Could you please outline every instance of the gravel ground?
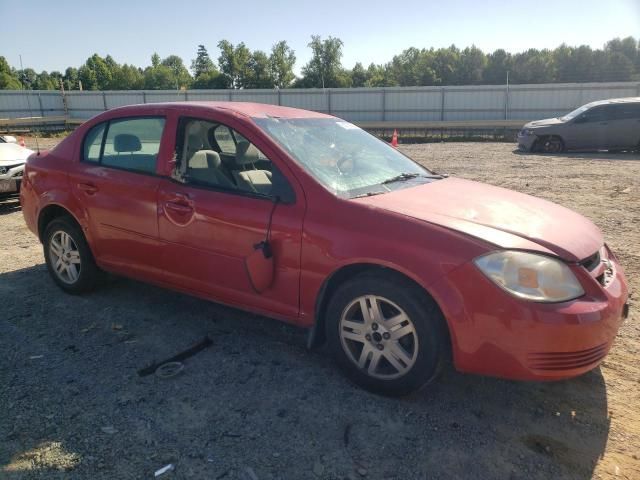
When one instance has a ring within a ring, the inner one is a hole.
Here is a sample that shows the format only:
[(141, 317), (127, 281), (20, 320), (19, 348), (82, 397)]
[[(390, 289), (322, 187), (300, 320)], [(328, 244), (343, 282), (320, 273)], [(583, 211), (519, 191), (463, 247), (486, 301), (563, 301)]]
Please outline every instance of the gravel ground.
[[(169, 463), (176, 468), (158, 478), (281, 479), (572, 478), (640, 478), (640, 388), (638, 300), (632, 301), (632, 315), (621, 330), (612, 352), (601, 367), (577, 379), (554, 383), (524, 383), (460, 374), (449, 368), (433, 386), (408, 398), (391, 399), (375, 396), (350, 385), (322, 352), (306, 352), (304, 332), (280, 323), (129, 280), (117, 279), (90, 296), (74, 297), (63, 294), (47, 276), (39, 243), (25, 226), (16, 200), (0, 203), (0, 315), (0, 477), (9, 479), (54, 478), (130, 479), (154, 478), (154, 472)], [(634, 293), (640, 290), (640, 154), (603, 154), (543, 156), (514, 154), (512, 144), (449, 144), (406, 145), (402, 150), (436, 170), (507, 187), (555, 201), (583, 213), (600, 226), (625, 267)], [(138, 369), (171, 356), (200, 341), (207, 334), (214, 345), (185, 361), (185, 370), (175, 378), (139, 377)]]

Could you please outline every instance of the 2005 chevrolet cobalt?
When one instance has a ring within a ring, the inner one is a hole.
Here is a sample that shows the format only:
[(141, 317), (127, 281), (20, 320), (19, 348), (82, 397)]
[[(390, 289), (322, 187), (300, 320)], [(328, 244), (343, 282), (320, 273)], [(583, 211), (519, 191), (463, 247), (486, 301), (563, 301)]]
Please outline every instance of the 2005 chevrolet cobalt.
[(404, 394), (427, 384), (450, 357), (459, 371), (527, 380), (564, 379), (594, 369), (607, 354), (627, 310), (627, 288), (622, 269), (597, 227), (584, 217), (550, 202), (493, 186), (437, 175), (350, 123), (328, 115), (278, 106), (236, 103), (172, 103), (122, 107), (103, 113), (85, 123), (51, 151), (29, 157), (20, 194), (26, 223), (43, 243), (46, 263), (53, 280), (68, 293), (86, 292), (96, 286), (105, 270), (276, 318), (309, 329), (309, 345), (325, 343), (351, 379), (365, 388), (389, 394)]

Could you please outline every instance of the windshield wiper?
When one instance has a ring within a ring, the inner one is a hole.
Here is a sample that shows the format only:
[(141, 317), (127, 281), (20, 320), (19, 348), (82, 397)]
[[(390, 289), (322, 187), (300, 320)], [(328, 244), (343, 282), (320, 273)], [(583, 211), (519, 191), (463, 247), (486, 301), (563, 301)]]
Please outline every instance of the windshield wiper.
[(440, 179), (445, 178), (441, 175), (426, 175), (418, 173), (402, 173), (400, 174), (385, 180), (379, 184), (386, 184), (409, 180), (418, 177), (434, 179)]
[(385, 184), (394, 183), (399, 181), (403, 181), (415, 178), (419, 176), (421, 174), (417, 173), (402, 173), (395, 176), (380, 182), (380, 184)]
[(387, 192), (385, 191), (371, 191), (373, 192), (368, 192), (352, 196), (353, 197), (348, 197), (351, 199), (367, 197), (382, 194)]

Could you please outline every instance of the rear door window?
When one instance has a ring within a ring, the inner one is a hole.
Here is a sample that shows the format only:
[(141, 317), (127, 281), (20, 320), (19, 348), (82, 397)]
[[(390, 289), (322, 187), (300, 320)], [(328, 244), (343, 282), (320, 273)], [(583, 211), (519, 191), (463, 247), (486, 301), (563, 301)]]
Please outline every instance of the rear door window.
[(154, 118), (134, 118), (113, 120), (109, 122), (100, 163), (104, 166), (144, 173), (155, 173), (157, 156), (159, 151), (165, 122), (164, 118), (152, 117)]
[(83, 141), (82, 161), (99, 164), (103, 166), (142, 173), (154, 174), (156, 170), (156, 161), (159, 150), (163, 132), (165, 120), (163, 117), (137, 117), (111, 120), (94, 126), (86, 135)]
[(611, 120), (621, 120), (636, 119), (640, 119), (640, 104), (631, 104), (619, 104), (613, 106), (612, 112), (609, 116)]

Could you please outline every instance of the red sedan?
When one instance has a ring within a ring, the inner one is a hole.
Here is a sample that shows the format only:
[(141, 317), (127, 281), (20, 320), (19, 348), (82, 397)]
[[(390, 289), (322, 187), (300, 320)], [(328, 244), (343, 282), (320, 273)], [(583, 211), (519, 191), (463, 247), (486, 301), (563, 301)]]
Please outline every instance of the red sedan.
[(595, 224), (574, 212), (544, 200), (500, 188), (435, 174), (352, 124), (328, 115), (272, 105), (204, 102), (137, 105), (110, 110), (86, 122), (51, 151), (29, 157), (20, 193), (26, 223), (43, 243), (46, 263), (53, 280), (68, 293), (83, 293), (95, 287), (105, 271), (120, 274), (268, 316), (309, 329), (309, 346), (326, 342), (334, 357), (354, 382), (380, 393), (403, 394), (421, 387), (435, 377), (444, 360), (451, 358), (457, 370), (524, 380), (549, 380), (573, 377), (595, 368), (609, 351), (621, 321), (628, 315), (627, 287), (622, 269)]

